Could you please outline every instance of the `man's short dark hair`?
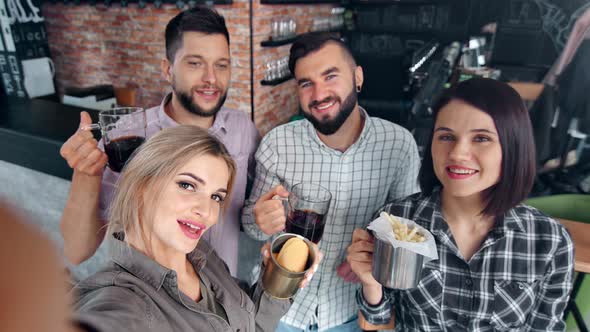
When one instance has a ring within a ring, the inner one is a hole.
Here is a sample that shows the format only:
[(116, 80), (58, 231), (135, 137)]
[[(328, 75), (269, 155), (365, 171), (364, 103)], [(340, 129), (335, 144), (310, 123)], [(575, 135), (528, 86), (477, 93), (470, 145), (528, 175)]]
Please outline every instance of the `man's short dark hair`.
[(206, 7), (197, 6), (181, 12), (176, 16), (170, 20), (166, 27), (165, 33), (166, 53), (167, 60), (172, 63), (176, 53), (182, 46), (184, 32), (198, 32), (206, 34), (221, 34), (225, 36), (229, 45), (230, 39), (229, 34), (223, 17), (213, 9)]
[[(486, 113), (492, 117), (498, 133), (502, 151), (502, 157), (501, 170), (499, 182), (485, 192), (483, 197), (486, 205), (481, 214), (488, 216), (500, 216), (527, 198), (533, 184), (536, 172), (535, 146), (530, 118), (519, 94), (507, 84), (491, 79), (475, 78), (460, 83), (453, 88), (446, 91), (434, 106), (434, 121), (441, 109), (453, 100), (460, 100)], [(427, 194), (431, 194), (434, 188), (442, 186), (434, 172), (431, 151), (432, 135), (428, 145), (427, 145), (419, 177), (421, 191)]]
[(356, 67), (356, 62), (350, 49), (336, 34), (324, 32), (312, 32), (301, 36), (294, 42), (290, 50), (289, 65), (290, 72), (294, 75), (295, 73), (295, 68), (297, 61), (311, 53), (318, 51), (328, 43), (333, 43), (340, 46), (346, 58), (351, 64), (353, 68)]

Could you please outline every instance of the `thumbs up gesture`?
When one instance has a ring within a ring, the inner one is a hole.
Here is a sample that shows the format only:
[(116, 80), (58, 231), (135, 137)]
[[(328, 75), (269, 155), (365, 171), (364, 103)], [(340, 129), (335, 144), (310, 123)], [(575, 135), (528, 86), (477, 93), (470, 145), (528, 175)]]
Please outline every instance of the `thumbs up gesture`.
[(63, 144), (60, 150), (60, 155), (67, 161), (68, 165), (76, 171), (92, 176), (101, 176), (107, 161), (107, 157), (105, 153), (98, 148), (98, 143), (89, 130), (83, 129), (89, 127), (92, 123), (90, 116), (87, 112), (81, 112), (79, 129)]

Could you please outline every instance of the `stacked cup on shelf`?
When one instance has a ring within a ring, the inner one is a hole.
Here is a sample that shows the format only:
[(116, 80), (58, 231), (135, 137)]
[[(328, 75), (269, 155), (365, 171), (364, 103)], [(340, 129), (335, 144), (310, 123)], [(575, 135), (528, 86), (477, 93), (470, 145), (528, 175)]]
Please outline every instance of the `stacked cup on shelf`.
[(275, 59), (270, 61), (266, 63), (265, 76), (265, 81), (273, 81), (288, 77), (290, 73), (288, 66), (288, 55), (279, 59)]
[(340, 7), (332, 9), (330, 17), (314, 17), (312, 25), (310, 31), (314, 32), (325, 31), (334, 31), (341, 30), (344, 25), (344, 15), (345, 9)]
[(287, 18), (283, 18), (273, 19), (271, 22), (271, 33), (270, 40), (277, 41), (287, 39), (296, 36), (296, 29), (297, 25), (295, 20), (289, 17)]

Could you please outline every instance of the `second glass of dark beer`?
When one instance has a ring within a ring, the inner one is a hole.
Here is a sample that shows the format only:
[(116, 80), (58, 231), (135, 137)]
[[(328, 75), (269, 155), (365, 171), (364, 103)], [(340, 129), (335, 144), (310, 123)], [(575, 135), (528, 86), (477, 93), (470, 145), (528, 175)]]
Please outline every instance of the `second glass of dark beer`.
[(317, 244), (321, 240), (324, 230), (326, 220), (325, 216), (328, 212), (332, 195), (329, 191), (320, 185), (308, 183), (300, 183), (292, 186), (288, 200), (288, 213), (286, 225), (286, 232), (298, 234)]
[(133, 153), (146, 139), (146, 115), (144, 109), (139, 107), (119, 107), (108, 110), (104, 110), (99, 113), (99, 123), (88, 126), (82, 129), (100, 129), (105, 152), (108, 157), (108, 167), (115, 172), (121, 172), (123, 168)]

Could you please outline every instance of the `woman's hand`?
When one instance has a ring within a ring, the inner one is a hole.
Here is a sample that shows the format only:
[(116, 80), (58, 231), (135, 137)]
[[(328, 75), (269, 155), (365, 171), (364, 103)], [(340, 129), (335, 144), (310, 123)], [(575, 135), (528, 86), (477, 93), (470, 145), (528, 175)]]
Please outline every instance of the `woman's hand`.
[[(313, 263), (311, 268), (307, 271), (304, 278), (298, 287), (303, 288), (307, 286), (311, 280), (314, 274), (317, 270), (321, 261), (323, 258), (323, 253), (319, 251), (317, 244), (312, 243), (313, 250), (315, 254), (315, 259)], [(270, 258), (270, 242), (266, 242), (261, 249), (263, 259), (263, 263), (266, 267)]]
[(374, 241), (372, 237), (367, 231), (360, 229), (356, 229), (353, 233), (352, 243), (347, 250), (347, 260), (349, 263), (353, 272), (359, 277), (363, 286), (363, 296), (368, 303), (374, 305), (378, 304), (382, 298), (382, 286), (376, 281), (372, 275), (372, 257), (374, 249)]
[(372, 275), (372, 258), (374, 247), (374, 241), (371, 235), (367, 231), (360, 229), (356, 229), (353, 233), (352, 242), (347, 251), (347, 260), (352, 270), (357, 276), (364, 286), (380, 286), (380, 284), (376, 281)]
[(323, 258), (323, 253), (319, 251), (319, 249), (317, 245), (313, 243), (312, 242), (312, 246), (315, 254), (315, 259), (311, 267), (306, 274), (304, 279), (301, 282), (299, 286), (301, 288), (305, 288), (311, 281), (314, 275), (318, 268), (320, 263)]
[(262, 246), (261, 251), (263, 260), (263, 264), (264, 266), (268, 266), (268, 262), (270, 258), (270, 254), (269, 256), (270, 250), (270, 242), (267, 242)]

